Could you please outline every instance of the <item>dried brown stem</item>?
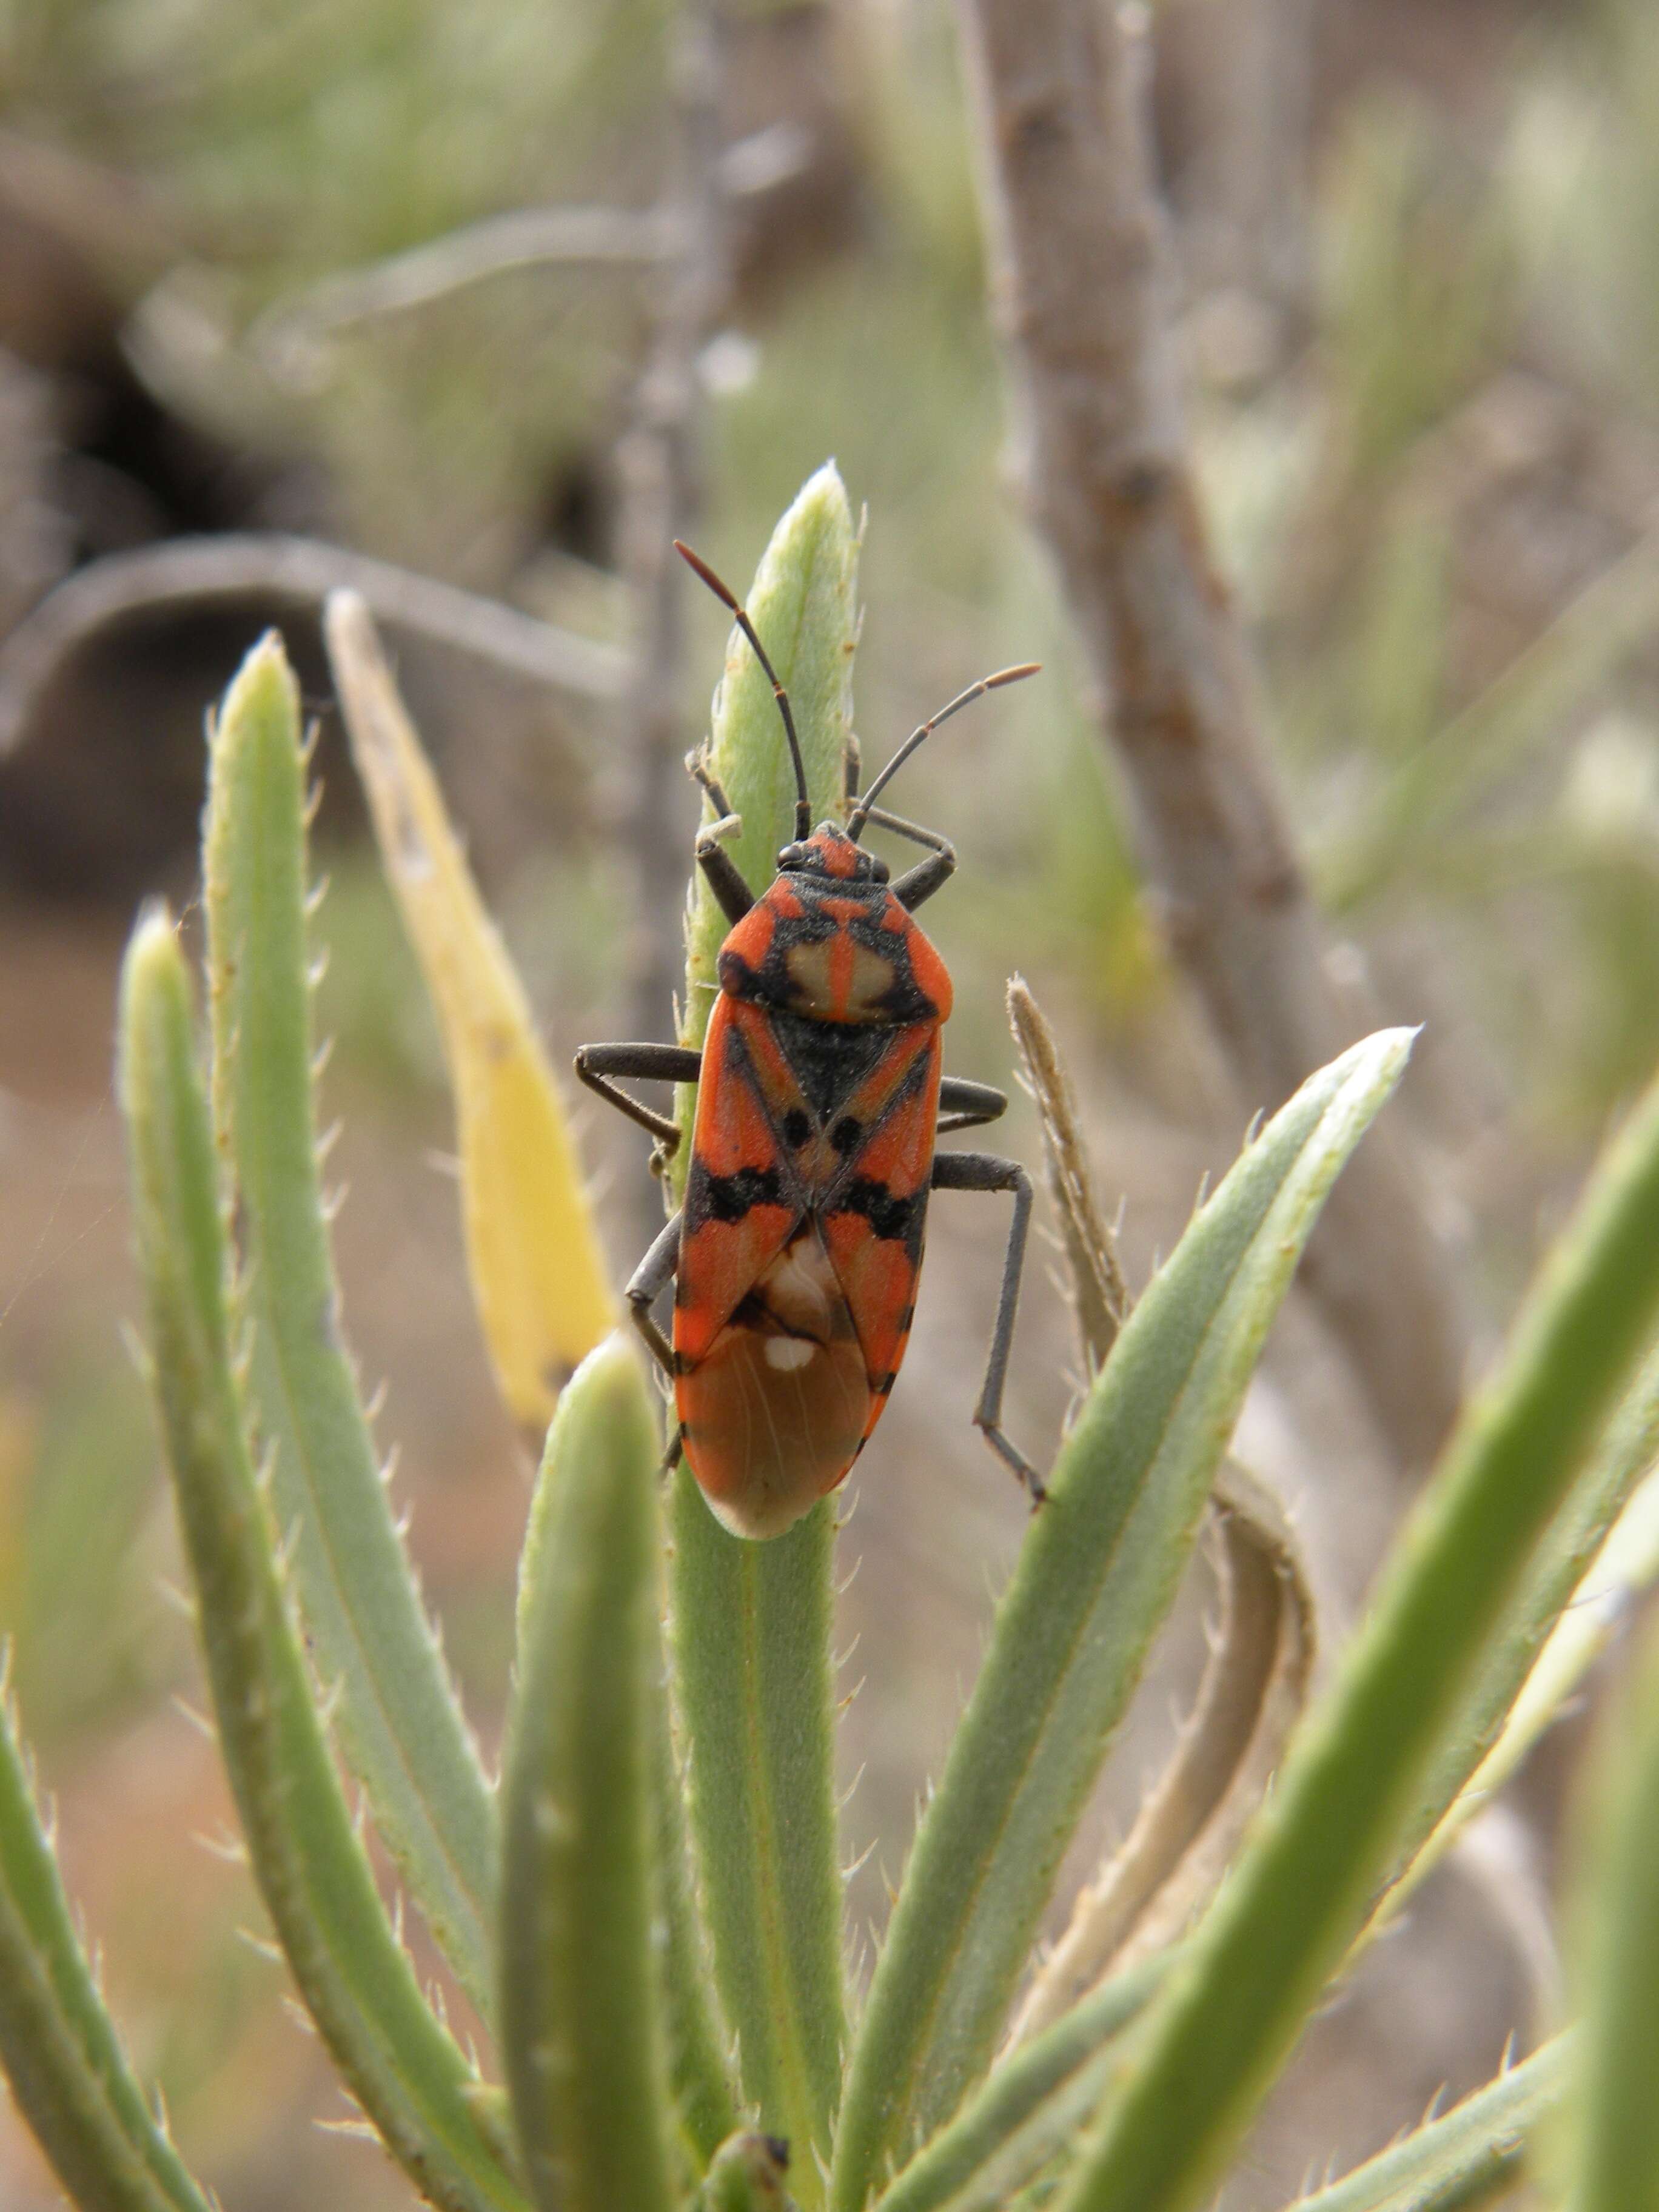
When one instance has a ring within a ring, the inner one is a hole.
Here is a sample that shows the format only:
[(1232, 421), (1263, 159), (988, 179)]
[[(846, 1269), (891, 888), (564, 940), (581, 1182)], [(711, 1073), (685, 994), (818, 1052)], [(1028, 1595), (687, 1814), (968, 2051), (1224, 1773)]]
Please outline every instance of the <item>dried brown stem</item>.
[[(1176, 955), (1201, 997), (1249, 1108), (1274, 1106), (1352, 1037), (1323, 967), (1326, 948), (1265, 749), (1240, 628), (1210, 555), (1194, 489), (1169, 331), (1164, 228), (1153, 190), (1136, 60), (1119, 12), (1094, 0), (963, 0), (980, 116), (983, 190), (994, 253), (996, 304), (1018, 393), (1025, 485), (1085, 644), (1138, 816), (1143, 864)], [(1336, 1185), (1304, 1269), (1403, 1468), (1425, 1465), (1447, 1429), (1459, 1395), (1462, 1341), (1443, 1267), (1407, 1175), (1378, 1131)]]
[[(1217, 1486), (1213, 1563), (1221, 1613), (1197, 1700), (1168, 1766), (1143, 1804), (1127, 1840), (1079, 1896), (1066, 1932), (1036, 1977), (1011, 2033), (1016, 2042), (1058, 2018), (1110, 1971), (1174, 1939), (1221, 1879), (1247, 1819), (1264, 1794), (1308, 1694), (1318, 1641), (1312, 1583), (1279, 1500), (1235, 1462), (1228, 1461)], [(1071, 1085), (1045, 1018), (1022, 980), (1014, 979), (1008, 994), (1011, 1019), (1041, 1119), (1048, 1183), (1060, 1217), (1082, 1349), (1091, 1370), (1103, 1363), (1129, 1310), (1129, 1295), (1095, 1197)]]
[(1051, 1029), (1022, 977), (1015, 976), (1008, 986), (1007, 1004), (1010, 1021), (1041, 1121), (1048, 1188), (1060, 1226), (1069, 1286), (1084, 1356), (1091, 1374), (1103, 1362), (1128, 1311), (1132, 1299), (1120, 1267), (1114, 1237), (1097, 1203), (1086, 1151), (1080, 1137), (1074, 1097)]
[(1219, 1883), (1249, 1816), (1261, 1802), (1306, 1698), (1317, 1644), (1313, 1601), (1298, 1550), (1276, 1499), (1233, 1462), (1218, 1486), (1215, 1569), (1222, 1610), (1198, 1698), (1170, 1763), (1142, 1804), (1127, 1839), (1078, 1898), (1067, 1929), (1032, 1984), (1011, 2034), (1014, 2041), (1036, 2033), (1075, 2004), (1105, 1977), (1176, 1940)]
[(624, 658), (615, 647), (567, 632), (509, 606), (327, 543), (279, 534), (228, 534), (198, 539), (178, 539), (103, 558), (76, 572), (40, 601), (0, 647), (0, 754), (21, 739), (35, 704), (62, 664), (107, 626), (147, 615), (258, 596), (311, 608), (337, 587), (359, 592), (377, 620), (533, 681), (598, 698), (617, 696), (625, 679)]

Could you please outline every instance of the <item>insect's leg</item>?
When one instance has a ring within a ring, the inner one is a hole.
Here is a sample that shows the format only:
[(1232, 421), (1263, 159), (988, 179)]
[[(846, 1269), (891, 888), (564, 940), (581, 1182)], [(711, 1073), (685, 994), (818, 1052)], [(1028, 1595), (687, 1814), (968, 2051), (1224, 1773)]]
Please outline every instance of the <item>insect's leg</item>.
[(619, 1088), (614, 1078), (692, 1083), (698, 1081), (702, 1054), (694, 1048), (654, 1043), (585, 1044), (578, 1048), (573, 1062), (578, 1079), (656, 1139), (652, 1164), (655, 1173), (677, 1151), (682, 1136), (678, 1125)]
[(651, 1306), (676, 1274), (679, 1261), (681, 1212), (678, 1210), (653, 1243), (627, 1285), (624, 1294), (629, 1306), (630, 1318), (662, 1371), (672, 1381), (675, 1371), (674, 1358), (670, 1344), (650, 1314)]
[(740, 872), (722, 848), (722, 841), (741, 830), (741, 817), (735, 813), (722, 786), (714, 775), (702, 750), (695, 750), (685, 756), (687, 771), (708, 795), (719, 819), (701, 828), (695, 848), (696, 858), (728, 920), (735, 925), (755, 903), (754, 895)]
[(994, 1121), (1006, 1113), (1008, 1101), (1006, 1095), (994, 1087), (962, 1079), (945, 1077), (941, 1082), (939, 1097), (939, 1109), (941, 1117), (937, 1124), (937, 1134)]
[(699, 746), (686, 754), (684, 765), (689, 775), (708, 795), (718, 817), (736, 819), (735, 811), (723, 788), (708, 767), (706, 750)]
[(930, 848), (931, 857), (900, 876), (891, 886), (894, 894), (908, 911), (912, 911), (940, 888), (953, 874), (958, 862), (953, 845), (944, 836), (879, 807), (870, 807), (865, 816), (866, 820)]
[(755, 904), (755, 896), (743, 875), (724, 848), (721, 839), (740, 829), (740, 818), (729, 813), (699, 830), (695, 847), (695, 857), (726, 919), (734, 925), (742, 920)]
[(988, 1153), (936, 1154), (932, 1174), (933, 1188), (1012, 1193), (1014, 1204), (996, 1318), (981, 1398), (973, 1418), (992, 1447), (1018, 1477), (1030, 1492), (1034, 1506), (1041, 1504), (1048, 1494), (1036, 1471), (1001, 1431), (1000, 1421), (1003, 1394), (1017, 1311), (1032, 1201), (1032, 1186), (1025, 1170), (1015, 1162)]

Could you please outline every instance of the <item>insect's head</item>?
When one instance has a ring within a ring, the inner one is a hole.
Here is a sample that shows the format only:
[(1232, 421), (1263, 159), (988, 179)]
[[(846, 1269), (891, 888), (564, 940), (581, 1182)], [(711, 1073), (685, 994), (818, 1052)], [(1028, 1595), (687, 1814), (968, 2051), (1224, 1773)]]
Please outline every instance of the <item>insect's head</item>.
[(887, 883), (890, 872), (886, 861), (861, 849), (839, 824), (828, 820), (820, 823), (810, 838), (785, 845), (777, 856), (778, 869), (783, 872), (857, 884)]

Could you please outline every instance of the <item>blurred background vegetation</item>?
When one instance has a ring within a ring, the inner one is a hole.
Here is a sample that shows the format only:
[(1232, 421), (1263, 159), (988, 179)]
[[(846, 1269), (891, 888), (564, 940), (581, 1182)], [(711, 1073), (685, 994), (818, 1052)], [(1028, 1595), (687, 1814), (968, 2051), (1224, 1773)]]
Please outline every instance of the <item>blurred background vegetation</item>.
[[(1247, 618), (1292, 819), (1352, 979), (1367, 977), (1389, 1016), (1428, 1024), (1401, 1111), (1413, 1119), (1434, 1220), (1463, 1275), (1479, 1337), (1504, 1317), (1606, 1120), (1659, 1057), (1659, 15), (1640, 0), (1164, 0), (1146, 18), (1159, 168), (1176, 219), (1192, 432), (1226, 576)], [(502, 210), (558, 202), (646, 208), (663, 187), (668, 25), (663, 0), (0, 0), (0, 632), (76, 567), (179, 534), (301, 531), (502, 598), (571, 629), (622, 642), (619, 447), (649, 341), (653, 278), (637, 266), (523, 268), (405, 312), (298, 329), (290, 313), (320, 282)], [(721, 125), (729, 143), (774, 160), (736, 212), (732, 295), (702, 360), (708, 411), (701, 548), (734, 580), (748, 575), (773, 520), (830, 453), (867, 508), (857, 706), (866, 760), (986, 666), (1041, 657), (1048, 673), (956, 726), (910, 773), (906, 810), (949, 829), (965, 864), (928, 922), (958, 987), (952, 1061), (963, 1074), (1006, 1082), (1003, 982), (1027, 972), (1061, 1031), (1133, 1277), (1237, 1146), (1207, 1041), (1139, 896), (1132, 836), (1054, 585), (1011, 489), (968, 120), (946, 0), (725, 0)], [(201, 717), (269, 609), (174, 610), (121, 624), (76, 653), (29, 702), (0, 769), (0, 1625), (15, 1639), (15, 1682), (59, 1807), (71, 1884), (104, 1936), (111, 1994), (192, 2160), (238, 2208), (351, 2191), (362, 2205), (402, 2194), (372, 2153), (308, 2131), (337, 2118), (310, 2048), (276, 2002), (278, 1974), (239, 1937), (257, 1918), (244, 1875), (185, 1839), (225, 1816), (211, 1754), (172, 1702), (194, 1695), (189, 1629), (164, 1601), (173, 1541), (141, 1390), (118, 1347), (131, 1303), (116, 1116), (108, 1094), (114, 961), (135, 898), (155, 888), (189, 898), (200, 798)], [(441, 1059), (419, 981), (361, 830), (313, 627), (283, 624), (323, 725), (328, 1115), (354, 1194), (340, 1218), (352, 1340), (390, 1386), (413, 1546), (486, 1741), (504, 1692), (513, 1562), (527, 1493), (523, 1445), (495, 1402), (465, 1294)], [(1000, 1223), (936, 1212), (930, 1273), (906, 1382), (862, 1464), (845, 1603), (866, 1688), (848, 1722), (854, 1839), (878, 1846), (855, 1894), (872, 1922), (944, 1741), (1023, 1509), (968, 1425), (1003, 1236)], [(401, 669), (477, 864), (561, 1053), (628, 1022), (635, 946), (616, 715), (408, 639)], [(1523, 2026), (1550, 1962), (1515, 1893), (1425, 1899), (1413, 1936), (1367, 1970), (1415, 2022), (1407, 2050), (1361, 1992), (1322, 2032), (1255, 2163), (1264, 2191), (1386, 2137), (1443, 2081), (1488, 2072), (1506, 2033)], [(1350, 1605), (1395, 1505), (1364, 1478), (1363, 1412), (1324, 1374), (1315, 1324), (1289, 1316), (1257, 1431), (1296, 1431), (1290, 1486)], [(1012, 1428), (1047, 1449), (1072, 1385), (1065, 1317), (1052, 1289), (1034, 1285), (1017, 1350)], [(619, 1273), (635, 1256), (637, 1147), (592, 1117), (583, 1122)], [(1179, 1652), (1141, 1705), (1101, 1819), (1121, 1818), (1191, 1674)], [(724, 625), (713, 603), (691, 605), (684, 708), (688, 744), (702, 727)], [(21, 2130), (0, 2131), (0, 2196), (21, 2208), (54, 2200)], [(1547, 1883), (1556, 1766), (1547, 1751), (1517, 1850)]]

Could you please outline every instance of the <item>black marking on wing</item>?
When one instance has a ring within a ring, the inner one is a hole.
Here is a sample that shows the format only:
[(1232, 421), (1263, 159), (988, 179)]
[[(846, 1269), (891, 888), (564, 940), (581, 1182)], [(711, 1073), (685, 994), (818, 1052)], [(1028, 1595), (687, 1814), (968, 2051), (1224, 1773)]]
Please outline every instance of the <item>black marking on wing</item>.
[(755, 1205), (775, 1206), (781, 1203), (781, 1181), (775, 1167), (759, 1169), (745, 1166), (730, 1176), (708, 1176), (705, 1194), (709, 1218), (728, 1224), (742, 1220)]
[(853, 1213), (867, 1219), (872, 1234), (882, 1241), (908, 1241), (919, 1228), (926, 1210), (926, 1188), (906, 1196), (895, 1194), (884, 1182), (867, 1177), (855, 1178), (839, 1196), (833, 1209), (836, 1213)]
[(740, 1222), (755, 1206), (785, 1206), (782, 1178), (777, 1167), (744, 1166), (730, 1176), (713, 1176), (702, 1163), (694, 1158), (687, 1180), (683, 1234), (688, 1237), (709, 1220), (727, 1224)]

